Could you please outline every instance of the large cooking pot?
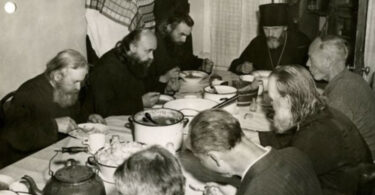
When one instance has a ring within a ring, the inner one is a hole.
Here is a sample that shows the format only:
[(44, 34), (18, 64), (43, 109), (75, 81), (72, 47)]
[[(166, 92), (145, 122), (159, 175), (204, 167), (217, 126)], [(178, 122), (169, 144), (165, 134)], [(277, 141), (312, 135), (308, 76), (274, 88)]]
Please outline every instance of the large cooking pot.
[(153, 108), (155, 109), (150, 109), (139, 112), (129, 118), (129, 120), (134, 128), (134, 141), (144, 143), (149, 145), (156, 144), (161, 145), (167, 147), (174, 147), (175, 150), (177, 150), (181, 147), (183, 135), (183, 130), (189, 120), (179, 111), (167, 108)]
[(43, 190), (44, 191), (39, 190), (36, 185), (34, 180), (29, 176), (25, 175), (22, 179), (30, 186), (30, 193), (33, 195), (64, 195), (68, 194), (73, 195), (104, 195), (106, 194), (103, 182), (99, 176), (89, 167), (77, 164), (72, 158), (66, 161), (65, 166), (57, 171), (56, 172), (47, 183)]

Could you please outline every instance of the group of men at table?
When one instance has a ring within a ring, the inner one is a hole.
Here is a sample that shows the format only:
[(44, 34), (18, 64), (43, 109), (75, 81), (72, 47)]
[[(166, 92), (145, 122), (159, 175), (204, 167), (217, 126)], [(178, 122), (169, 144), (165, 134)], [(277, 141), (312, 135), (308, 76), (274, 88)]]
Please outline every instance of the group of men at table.
[[(259, 133), (261, 146), (247, 139), (241, 129), (239, 122), (231, 114), (219, 109), (204, 111), (196, 116), (191, 123), (188, 147), (204, 166), (224, 175), (236, 175), (242, 178), (236, 194), (355, 194), (359, 185), (360, 165), (372, 163), (375, 156), (375, 96), (366, 82), (359, 76), (345, 69), (349, 50), (347, 43), (344, 39), (334, 36), (317, 37), (312, 43), (302, 33), (288, 28), (287, 13), (287, 4), (268, 4), (260, 6), (260, 25), (263, 30), (249, 45), (238, 58), (231, 63), (229, 70), (238, 74), (248, 74), (255, 70), (270, 70), (268, 91), (275, 114), (273, 120), (273, 132)], [(185, 43), (192, 30), (194, 23), (188, 14), (175, 14), (160, 24), (155, 32), (145, 29), (134, 30), (117, 43), (115, 47), (102, 56), (90, 71), (86, 59), (77, 51), (70, 49), (62, 51), (48, 62), (45, 72), (25, 82), (15, 93), (6, 111), (1, 129), (0, 140), (2, 161), (0, 165), (4, 166), (55, 142), (67, 133), (77, 127), (77, 123), (87, 121), (105, 123), (104, 117), (115, 115), (130, 115), (152, 106), (157, 102), (159, 94), (178, 91), (180, 86), (178, 77), (179, 71), (196, 69), (210, 72), (212, 61), (194, 56), (191, 49)], [(141, 155), (141, 159), (147, 157), (151, 164), (155, 159), (173, 158), (160, 154), (160, 148), (154, 149), (154, 155)], [(314, 79), (329, 81), (322, 94), (318, 93)], [(118, 184), (125, 185), (127, 176), (122, 175), (132, 171), (118, 171)], [(140, 184), (125, 188), (119, 187), (120, 191), (145, 186)], [(155, 173), (151, 171), (137, 171), (141, 174)], [(156, 168), (145, 165), (144, 170)], [(133, 184), (137, 179), (128, 178)], [(130, 169), (128, 165), (118, 169)], [(161, 190), (160, 194), (170, 194)]]

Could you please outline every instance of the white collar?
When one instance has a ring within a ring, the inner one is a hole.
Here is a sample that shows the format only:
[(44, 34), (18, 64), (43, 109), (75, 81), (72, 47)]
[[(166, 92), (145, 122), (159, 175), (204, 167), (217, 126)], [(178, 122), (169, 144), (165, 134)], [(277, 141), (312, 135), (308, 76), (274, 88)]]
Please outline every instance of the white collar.
[(264, 147), (262, 148), (266, 150), (266, 152), (264, 153), (251, 163), (249, 165), (245, 170), (242, 175), (241, 180), (242, 181), (246, 174), (254, 164), (260, 160), (265, 156), (271, 151), (271, 147), (270, 146)]

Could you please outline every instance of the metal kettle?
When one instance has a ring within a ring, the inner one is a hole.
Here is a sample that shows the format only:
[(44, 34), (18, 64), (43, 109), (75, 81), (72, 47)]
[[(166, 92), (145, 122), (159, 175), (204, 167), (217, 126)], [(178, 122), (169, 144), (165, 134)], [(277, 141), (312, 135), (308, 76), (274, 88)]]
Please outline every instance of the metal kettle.
[(52, 171), (50, 171), (51, 179), (48, 181), (43, 190), (38, 189), (34, 179), (27, 175), (24, 176), (21, 181), (30, 187), (29, 188), (30, 194), (35, 195), (85, 195), (106, 195), (104, 184), (102, 180), (90, 167), (82, 165), (78, 165), (77, 161), (73, 159), (68, 159), (65, 163), (65, 167), (58, 169), (54, 175)]

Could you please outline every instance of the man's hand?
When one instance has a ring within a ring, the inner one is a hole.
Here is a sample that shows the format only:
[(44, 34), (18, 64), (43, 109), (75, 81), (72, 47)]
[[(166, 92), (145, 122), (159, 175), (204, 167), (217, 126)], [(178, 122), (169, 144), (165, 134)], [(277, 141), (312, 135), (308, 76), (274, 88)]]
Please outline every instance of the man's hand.
[(147, 93), (142, 96), (143, 106), (147, 108), (147, 107), (149, 108), (156, 104), (156, 103), (159, 99), (160, 93), (158, 92), (149, 92)]
[(72, 118), (68, 117), (58, 117), (60, 118), (55, 118), (55, 120), (57, 124), (58, 128), (58, 132), (63, 133), (67, 133), (79, 127), (77, 125), (76, 123)]
[(213, 70), (213, 65), (214, 65), (213, 61), (209, 60), (211, 59), (206, 58), (204, 59), (203, 60), (203, 64), (202, 62), (201, 70), (209, 74), (213, 71), (212, 68)]
[(163, 75), (162, 74), (159, 78), (159, 82), (163, 83), (167, 83), (170, 79), (174, 78), (178, 78), (179, 77), (180, 69), (179, 67), (174, 67), (176, 68), (173, 68)]
[(173, 94), (178, 91), (179, 91), (180, 87), (180, 82), (178, 78), (171, 78), (168, 82), (166, 87), (165, 89), (165, 93), (168, 94)]
[(236, 70), (238, 71), (236, 72), (239, 72), (243, 74), (248, 74), (254, 70), (253, 64), (249, 62), (245, 61), (245, 62), (237, 66)]
[(92, 114), (88, 117), (88, 121), (90, 122), (97, 123), (106, 124), (106, 122), (102, 116), (98, 114)]

